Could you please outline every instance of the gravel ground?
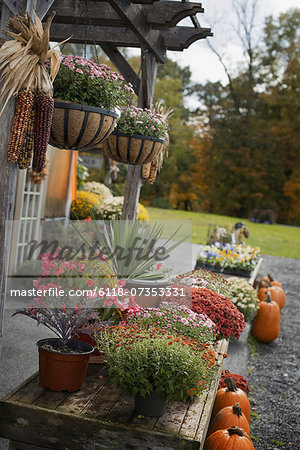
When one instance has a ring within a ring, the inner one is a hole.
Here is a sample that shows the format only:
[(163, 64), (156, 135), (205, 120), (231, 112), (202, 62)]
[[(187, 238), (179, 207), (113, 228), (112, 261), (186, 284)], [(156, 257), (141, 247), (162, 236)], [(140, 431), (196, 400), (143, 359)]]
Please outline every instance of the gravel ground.
[(282, 312), (280, 337), (270, 344), (259, 344), (255, 346), (250, 345), (250, 353), (257, 351), (257, 354), (249, 357), (248, 368), (248, 383), (251, 387), (250, 398), (253, 413), (258, 416), (251, 415), (251, 435), (256, 450), (294, 449), (300, 450), (300, 340), (300, 320), (299, 316), (300, 294), (299, 276), (300, 272), (300, 260), (263, 256), (262, 274), (272, 273), (282, 284), (286, 294), (286, 305)]

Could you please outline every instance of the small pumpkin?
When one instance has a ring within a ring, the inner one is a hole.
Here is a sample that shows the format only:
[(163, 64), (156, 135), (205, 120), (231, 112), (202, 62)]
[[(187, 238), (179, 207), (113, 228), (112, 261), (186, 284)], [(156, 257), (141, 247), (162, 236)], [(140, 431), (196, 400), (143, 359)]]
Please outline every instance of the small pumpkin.
[(204, 450), (255, 450), (252, 442), (250, 438), (246, 432), (242, 429), (235, 426), (233, 426), (227, 429), (217, 430), (206, 439), (204, 447)]
[(259, 283), (258, 288), (259, 289), (263, 287), (269, 287), (270, 285), (270, 280), (268, 276), (265, 276), (261, 278)]
[(268, 287), (259, 289), (258, 293), (258, 297), (260, 301), (262, 301), (266, 300), (267, 296), (267, 292), (269, 292), (271, 297), (271, 300), (276, 302), (279, 306), (281, 310), (285, 305), (285, 294), (282, 288), (278, 286), (270, 286)]
[(271, 299), (271, 295), (268, 289), (266, 300), (262, 300), (259, 305), (258, 311), (256, 316), (253, 322), (252, 329), (252, 335), (259, 341), (265, 343), (269, 343), (273, 341), (278, 337), (280, 330), (280, 323), (281, 315), (279, 306), (276, 302)]
[(270, 274), (268, 274), (268, 277), (271, 285), (274, 286), (278, 286), (282, 288), (282, 284)]
[(259, 283), (258, 289), (259, 287), (259, 289), (263, 287), (269, 287), (270, 285), (273, 286), (278, 286), (282, 288), (282, 284), (270, 274), (269, 274), (266, 276), (262, 277)]
[(247, 396), (245, 392), (236, 386), (236, 385), (232, 377), (224, 379), (227, 388), (222, 388), (218, 390), (216, 396), (211, 418), (211, 423), (219, 411), (228, 406), (231, 406), (238, 402), (249, 424), (250, 422), (250, 404)]
[(247, 419), (243, 413), (239, 404), (240, 403), (236, 403), (232, 406), (228, 406), (220, 410), (216, 415), (209, 428), (207, 436), (211, 435), (216, 431), (220, 429), (225, 429), (233, 425), (243, 429), (246, 433), (250, 435), (250, 427), (249, 423)]

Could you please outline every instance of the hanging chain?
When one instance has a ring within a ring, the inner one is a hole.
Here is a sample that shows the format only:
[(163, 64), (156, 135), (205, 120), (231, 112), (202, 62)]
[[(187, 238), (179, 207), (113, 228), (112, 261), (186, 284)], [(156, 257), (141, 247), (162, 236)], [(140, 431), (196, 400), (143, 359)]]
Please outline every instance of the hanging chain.
[(85, 0), (84, 11), (84, 57), (86, 60), (87, 52), (87, 39), (88, 29), (88, 25), (89, 9), (88, 0)]

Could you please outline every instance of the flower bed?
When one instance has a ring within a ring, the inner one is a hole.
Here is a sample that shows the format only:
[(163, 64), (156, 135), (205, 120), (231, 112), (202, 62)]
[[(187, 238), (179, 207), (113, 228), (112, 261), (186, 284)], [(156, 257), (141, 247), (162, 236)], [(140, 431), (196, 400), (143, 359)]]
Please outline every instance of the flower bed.
[(200, 267), (211, 271), (240, 276), (250, 277), (251, 273), (254, 269), (258, 262), (260, 249), (257, 247), (252, 247), (243, 245), (221, 244), (215, 243), (215, 244), (204, 246), (201, 250), (197, 259), (196, 268)]

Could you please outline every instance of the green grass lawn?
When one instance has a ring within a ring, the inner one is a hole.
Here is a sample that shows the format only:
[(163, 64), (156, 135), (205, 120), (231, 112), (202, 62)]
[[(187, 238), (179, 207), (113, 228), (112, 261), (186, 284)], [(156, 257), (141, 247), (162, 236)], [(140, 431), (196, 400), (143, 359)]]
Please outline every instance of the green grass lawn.
[(233, 225), (238, 221), (242, 221), (247, 224), (251, 236), (244, 242), (252, 246), (259, 246), (262, 254), (266, 254), (284, 257), (295, 258), (300, 259), (300, 228), (296, 227), (280, 225), (269, 225), (253, 223), (245, 219), (241, 219), (225, 216), (195, 212), (189, 212), (177, 210), (169, 210), (147, 207), (151, 220), (168, 220), (180, 222), (181, 221), (192, 221), (192, 239), (193, 243), (206, 244), (208, 226), (216, 224), (223, 226), (229, 224)]

